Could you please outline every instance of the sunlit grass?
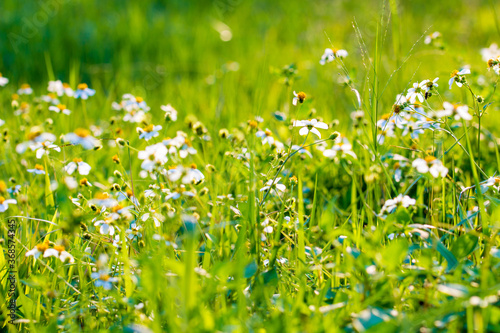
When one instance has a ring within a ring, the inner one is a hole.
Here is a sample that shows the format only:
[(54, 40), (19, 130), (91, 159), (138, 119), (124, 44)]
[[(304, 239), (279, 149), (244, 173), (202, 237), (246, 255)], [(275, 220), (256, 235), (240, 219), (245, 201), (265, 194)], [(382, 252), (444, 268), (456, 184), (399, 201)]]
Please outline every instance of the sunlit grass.
[[(498, 223), (499, 166), (497, 89), (500, 52), (490, 45), (500, 37), (495, 3), (438, 3), (424, 5), (394, 1), (359, 4), (338, 1), (306, 3), (231, 1), (162, 4), (158, 2), (47, 2), (54, 11), (6, 0), (0, 7), (6, 16), (0, 25), (8, 38), (0, 43), (0, 126), (3, 142), (0, 148), (0, 212), (4, 253), (0, 256), (2, 324), (9, 331), (263, 332), (269, 331), (484, 332), (500, 330)], [(9, 300), (17, 299), (16, 322), (9, 323)], [(46, 12), (47, 22), (37, 23), (37, 14)], [(9, 258), (14, 257), (16, 270), (9, 269)], [(15, 298), (7, 293), (15, 285)], [(33, 24), (33, 35), (25, 32)]]

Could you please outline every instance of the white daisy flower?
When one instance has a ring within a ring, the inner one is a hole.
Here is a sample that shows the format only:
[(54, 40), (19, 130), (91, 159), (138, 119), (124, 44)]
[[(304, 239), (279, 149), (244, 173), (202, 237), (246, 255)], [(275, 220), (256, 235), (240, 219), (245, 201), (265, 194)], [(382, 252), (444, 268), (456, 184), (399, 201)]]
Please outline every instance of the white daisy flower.
[(115, 207), (118, 205), (118, 201), (110, 196), (107, 192), (103, 192), (96, 195), (93, 199), (89, 200), (89, 204), (93, 204), (97, 206), (103, 208), (101, 207), (110, 208)]
[(8, 84), (9, 80), (8, 78), (2, 76), (1, 72), (0, 74), (0, 86), (3, 87)]
[(441, 33), (436, 31), (426, 36), (424, 40), (424, 43), (428, 45), (429, 44), (430, 44), (435, 40), (441, 37)]
[(147, 146), (144, 151), (138, 151), (138, 158), (142, 160), (141, 169), (148, 171), (152, 171), (156, 166), (160, 166), (166, 163), (168, 160), (167, 153), (168, 155), (168, 150), (163, 143), (160, 143), (149, 146)]
[(74, 94), (74, 98), (78, 99), (79, 98), (83, 99), (84, 100), (88, 99), (88, 97), (95, 95), (95, 90), (88, 87), (89, 86), (85, 83), (78, 84), (76, 92)]
[(125, 122), (136, 123), (140, 123), (146, 120), (146, 115), (144, 111), (142, 110), (136, 111), (134, 110), (124, 115), (123, 120)]
[(299, 130), (299, 134), (302, 136), (308, 135), (309, 133), (310, 132), (314, 134), (320, 138), (321, 140), (321, 135), (319, 131), (318, 132), (318, 128), (323, 129), (328, 129), (328, 125), (326, 123), (317, 121), (316, 119), (311, 119), (313, 120), (304, 120), (294, 121), (293, 124), (294, 127), (303, 127)]
[(141, 110), (145, 112), (149, 112), (150, 108), (142, 97), (131, 95), (133, 94), (125, 94), (122, 96), (122, 100), (119, 104), (115, 102), (112, 105), (115, 110), (124, 110), (128, 112), (131, 112)]
[(181, 179), (182, 184), (196, 184), (205, 178), (203, 174), (200, 170), (198, 170), (196, 164), (191, 164), (190, 168), (186, 168), (181, 165), (177, 166), (166, 171), (166, 175), (167, 175), (170, 181), (175, 182)]
[(17, 93), (20, 95), (31, 95), (33, 93), (33, 89), (29, 86), (31, 85), (25, 83), (21, 85), (20, 89), (17, 90)]
[(273, 139), (272, 132), (268, 129), (264, 130), (266, 131), (260, 130), (256, 132), (256, 136), (262, 139), (262, 144), (269, 144), (269, 146), (273, 146), (273, 145), (275, 142), (274, 137)]
[(155, 125), (151, 124), (143, 128), (137, 127), (137, 131), (140, 135), (139, 136), (140, 139), (144, 139), (148, 141), (152, 138), (159, 136), (159, 132), (162, 128), (162, 126), (160, 125)]
[(57, 106), (50, 106), (48, 109), (51, 111), (58, 113), (62, 113), (66, 115), (72, 114), (70, 113), (72, 112), (68, 109), (67, 109), (66, 105), (62, 104), (58, 104)]
[(163, 105), (159, 108), (165, 112), (165, 118), (174, 122), (177, 120), (177, 114), (178, 114), (177, 110), (173, 108), (170, 104), (166, 104), (168, 105)]
[(390, 199), (385, 202), (383, 208), (382, 206), (381, 214), (385, 212), (389, 213), (389, 214), (395, 211), (397, 207), (401, 206), (405, 208), (408, 208), (409, 206), (413, 206), (416, 204), (416, 200), (406, 195), (404, 197), (403, 194), (399, 194), (398, 196), (392, 199)]
[(35, 173), (33, 174), (38, 175), (45, 174), (44, 167), (42, 165), (38, 164), (37, 163), (33, 169), (28, 169), (26, 170), (30, 173)]
[(303, 103), (306, 98), (306, 94), (303, 92), (295, 93), (297, 92), (293, 91), (294, 97), (292, 101), (292, 103), (295, 107), (298, 103), (298, 102)]
[(54, 105), (58, 105), (60, 102), (60, 101), (55, 93), (49, 93), (49, 94), (41, 96), (41, 99), (45, 102), (50, 103)]
[(458, 87), (463, 87), (461, 86), (465, 83), (465, 79), (464, 75), (471, 74), (471, 73), (470, 69), (466, 68), (465, 68), (461, 70), (460, 71), (456, 70), (451, 73), (449, 81), (449, 87), (451, 90), (453, 82), (455, 82)]
[(448, 172), (448, 168), (444, 167), (443, 163), (439, 160), (432, 156), (426, 156), (424, 160), (419, 158), (413, 161), (412, 165), (419, 173), (424, 174), (430, 173), (434, 178), (442, 177), (446, 176)]
[(190, 197), (194, 197), (195, 195), (196, 194), (190, 191), (186, 191), (185, 187), (184, 185), (180, 185), (180, 186), (176, 188), (170, 193), (165, 197), (165, 200), (169, 200), (171, 199), (176, 200), (180, 198), (182, 196)]
[(81, 158), (76, 158), (65, 166), (64, 165), (64, 170), (70, 175), (74, 173), (74, 171), (78, 170), (79, 175), (88, 175), (91, 169), (91, 166), (83, 161)]
[(50, 92), (57, 94), (59, 96), (63, 96), (65, 91), (64, 85), (63, 85), (62, 81), (58, 80), (56, 81), (49, 81), (47, 90)]
[(65, 250), (64, 246), (58, 245), (56, 245), (52, 248), (46, 249), (43, 255), (44, 258), (50, 257), (52, 256), (60, 259), (63, 263), (68, 259), (70, 263), (74, 263), (74, 259), (73, 256), (66, 251)]
[(276, 191), (283, 192), (286, 190), (286, 186), (283, 184), (279, 184), (278, 182), (280, 181), (281, 177), (277, 177), (273, 183), (273, 179), (268, 180), (265, 184), (265, 186), (260, 189), (261, 192), (269, 190), (271, 194), (275, 193), (277, 194), (278, 192)]
[(86, 129), (81, 128), (77, 128), (74, 132), (66, 134), (64, 139), (74, 145), (80, 145), (85, 149), (87, 150), (95, 148), (97, 146), (99, 146), (100, 142), (99, 140), (90, 135), (90, 131)]
[(312, 154), (306, 149), (301, 146), (297, 145), (292, 145), (291, 149), (293, 154), (294, 153), (297, 152), (299, 154), (304, 154), (311, 158), (312, 158)]
[(97, 287), (102, 287), (106, 290), (111, 290), (113, 286), (113, 282), (114, 283), (118, 282), (118, 278), (114, 277), (111, 277), (110, 272), (107, 270), (101, 270), (98, 272), (91, 273), (91, 278), (95, 280), (94, 285)]
[(418, 82), (414, 83), (412, 88), (408, 89), (408, 93), (407, 93), (406, 97), (411, 103), (415, 103), (417, 99), (418, 99), (420, 103), (423, 103), (425, 99), (425, 94), (426, 90), (425, 89), (427, 81), (423, 81), (419, 83)]
[(421, 82), (422, 86), (422, 89), (424, 89), (426, 93), (427, 92), (431, 91), (433, 88), (437, 88), (439, 86), (437, 83), (437, 82), (439, 79), (439, 77), (437, 77), (433, 80), (428, 80), (428, 79)]
[(39, 143), (31, 147), (32, 150), (36, 151), (36, 155), (37, 159), (41, 159), (44, 155), (48, 156), (51, 150), (53, 150), (59, 152), (62, 150), (59, 146), (52, 144), (53, 143), (49, 141), (45, 141), (41, 143)]
[(320, 63), (322, 65), (326, 65), (324, 64), (329, 63), (335, 60), (335, 58), (344, 58), (348, 56), (348, 52), (347, 51), (342, 49), (338, 50), (336, 49), (326, 48), (321, 58)]
[(114, 220), (110, 215), (103, 220), (99, 220), (94, 223), (94, 226), (99, 227), (99, 230), (100, 234), (105, 235), (113, 236), (115, 232), (115, 228), (112, 224), (114, 223)]
[(142, 238), (142, 234), (140, 231), (142, 228), (142, 226), (138, 225), (134, 222), (132, 222), (129, 229), (126, 230), (127, 238), (130, 240), (141, 238)]
[(473, 116), (469, 114), (469, 107), (466, 105), (452, 104), (448, 102), (443, 102), (443, 108), (445, 109), (436, 112), (436, 116), (442, 118), (440, 117), (445, 117), (454, 116), (454, 119), (458, 121), (458, 120), (462, 119), (467, 120), (472, 120)]
[(482, 48), (480, 52), (482, 57), (483, 61), (487, 62), (489, 59), (496, 58), (500, 56), (500, 49), (496, 43), (492, 43), (489, 48)]
[(10, 203), (11, 204), (17, 204), (17, 201), (14, 199), (6, 199), (2, 196), (0, 196), (0, 213), (3, 212), (5, 212), (8, 208)]
[(25, 257), (32, 256), (37, 259), (40, 255), (45, 253), (49, 248), (49, 242), (47, 238), (43, 243), (38, 244), (31, 250), (26, 252)]

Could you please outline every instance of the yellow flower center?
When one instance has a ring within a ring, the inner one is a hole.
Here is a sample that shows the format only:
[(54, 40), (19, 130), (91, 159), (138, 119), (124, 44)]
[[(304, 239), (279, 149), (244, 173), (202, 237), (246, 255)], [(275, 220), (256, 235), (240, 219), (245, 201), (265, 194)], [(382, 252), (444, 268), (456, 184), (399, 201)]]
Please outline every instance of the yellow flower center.
[(35, 132), (30, 132), (27, 137), (29, 141), (33, 140), (38, 137), (41, 133), (41, 131), (33, 131)]
[(77, 89), (80, 90), (84, 90), (88, 88), (88, 85), (85, 83), (80, 83), (79, 85), (78, 83)]
[(126, 193), (128, 197), (132, 197), (133, 196), (133, 192), (129, 189), (128, 190), (127, 188)]
[(58, 104), (57, 107), (58, 109), (62, 111), (66, 109), (66, 105), (62, 104)]
[(141, 97), (136, 97), (136, 102), (139, 103), (143, 102), (145, 100)]
[(74, 133), (78, 136), (84, 138), (89, 136), (90, 135), (90, 131), (86, 129), (80, 128), (79, 128), (74, 131)]
[(29, 89), (30, 87), (30, 85), (25, 83), (21, 85), (21, 89)]
[(394, 169), (396, 170), (400, 168), (400, 163), (398, 162), (397, 161), (394, 165)]
[(45, 240), (43, 243), (36, 245), (36, 247), (38, 251), (43, 253), (44, 252), (49, 248), (49, 244), (48, 240)]
[(110, 278), (111, 277), (107, 274), (100, 274), (99, 279), (103, 281), (108, 281)]
[(0, 204), (4, 204), (3, 203), (6, 199), (2, 196), (0, 196)]
[(60, 253), (65, 250), (65, 247), (61, 245), (55, 245), (54, 248), (56, 250)]
[(42, 165), (38, 164), (36, 164), (35, 167), (36, 170), (40, 170), (43, 171), (44, 169), (44, 167)]
[(191, 170), (192, 169), (197, 169), (197, 165), (193, 163), (190, 165)]
[(82, 162), (83, 160), (80, 158), (75, 158), (74, 157), (73, 162), (78, 163)]
[(122, 209), (123, 209), (123, 206), (119, 205), (117, 205), (113, 207), (112, 210), (112, 211), (116, 213), (117, 212)]
[(83, 186), (89, 186), (89, 182), (88, 182), (87, 178), (84, 178), (80, 180), (80, 185)]
[(457, 76), (457, 75), (459, 71), (458, 70), (454, 70), (450, 75), (450, 77), (454, 77)]
[(272, 134), (273, 133), (269, 130), (266, 130), (265, 133), (266, 136), (271, 136)]
[(68, 89), (66, 88), (70, 88), (70, 85), (67, 83), (63, 83), (63, 88)]
[(305, 100), (306, 96), (307, 95), (303, 92), (299, 92), (297, 95), (297, 97), (301, 103)]
[(430, 163), (434, 161), (435, 159), (436, 161), (436, 157), (432, 156), (428, 155), (430, 156), (427, 156), (423, 159), (428, 163)]
[(102, 192), (104, 193), (100, 193), (96, 195), (96, 199), (102, 200), (107, 199), (111, 196), (106, 192)]
[(147, 126), (142, 129), (146, 132), (152, 132), (154, 130), (154, 126), (155, 125), (151, 124)]
[(390, 114), (383, 114), (381, 117), (382, 120), (388, 120), (390, 116)]

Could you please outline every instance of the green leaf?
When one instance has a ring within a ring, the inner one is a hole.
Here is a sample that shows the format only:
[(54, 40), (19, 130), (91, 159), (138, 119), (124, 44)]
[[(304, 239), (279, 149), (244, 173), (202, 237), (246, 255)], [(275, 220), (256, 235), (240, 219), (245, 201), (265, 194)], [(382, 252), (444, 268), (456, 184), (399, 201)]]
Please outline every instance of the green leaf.
[(478, 244), (478, 237), (474, 235), (468, 234), (464, 234), (457, 239), (453, 244), (450, 251), (454, 254), (456, 258), (461, 259), (465, 258), (469, 255), (474, 251)]
[(258, 267), (256, 262), (254, 261), (253, 261), (245, 267), (244, 272), (244, 276), (245, 278), (249, 278), (253, 276), (257, 271)]
[(386, 247), (382, 253), (383, 258), (383, 262), (388, 271), (394, 271), (401, 263), (408, 254), (408, 241), (403, 238), (398, 238), (393, 241)]
[(398, 223), (407, 223), (411, 222), (411, 216), (408, 211), (405, 207), (400, 206), (397, 210), (396, 213), (396, 219)]
[(50, 178), (48, 174), (47, 164), (45, 161), (45, 199), (46, 207), (54, 207), (55, 205), (50, 182)]

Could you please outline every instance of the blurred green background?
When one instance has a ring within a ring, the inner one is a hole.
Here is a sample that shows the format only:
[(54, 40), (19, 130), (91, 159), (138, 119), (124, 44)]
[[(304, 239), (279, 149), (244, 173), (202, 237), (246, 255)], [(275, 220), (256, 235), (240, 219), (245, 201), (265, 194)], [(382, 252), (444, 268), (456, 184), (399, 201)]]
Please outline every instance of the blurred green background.
[[(394, 96), (405, 88), (413, 76), (417, 81), (440, 75), (443, 87), (452, 70), (469, 63), (484, 72), (487, 66), (481, 61), (479, 49), (500, 40), (500, 30), (498, 26), (500, 5), (491, 0), (391, 1), (282, 1), (219, 0), (211, 1), (140, 1), (52, 0), (30, 1), (3, 0), (0, 5), (1, 14), (0, 70), (15, 87), (26, 81), (43, 93), (48, 79), (47, 58), (52, 65), (55, 77), (64, 81), (83, 81), (113, 96), (131, 92), (143, 96), (152, 105), (170, 102), (186, 111), (201, 114), (219, 108), (222, 115), (231, 118), (245, 105), (252, 105), (242, 113), (264, 114), (282, 108), (284, 100), (291, 98), (291, 89), (302, 90), (322, 101), (314, 104), (320, 114), (333, 113), (328, 118), (342, 117), (337, 115), (353, 108), (352, 96), (339, 100), (339, 93), (353, 95), (337, 82), (339, 75), (334, 65), (322, 67), (318, 62), (325, 48), (331, 46), (328, 36), (335, 47), (348, 49), (347, 66), (358, 90), (366, 93), (367, 60), (363, 60), (353, 23), (356, 22), (369, 55), (373, 58), (378, 24), (383, 14), (381, 35), (384, 39), (381, 54), (379, 79), (383, 88), (389, 76), (408, 55), (413, 46), (424, 34), (439, 31), (443, 34), (444, 50), (425, 45), (422, 38), (412, 50), (412, 54), (380, 99), (392, 103)], [(289, 90), (282, 90), (278, 78), (270, 71), (271, 67), (281, 68), (292, 63), (297, 64), (301, 79)]]

